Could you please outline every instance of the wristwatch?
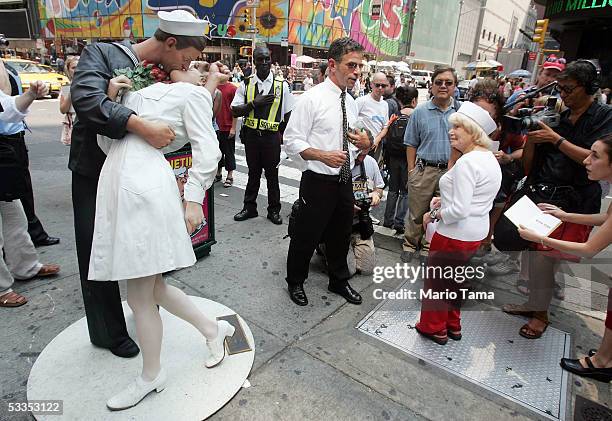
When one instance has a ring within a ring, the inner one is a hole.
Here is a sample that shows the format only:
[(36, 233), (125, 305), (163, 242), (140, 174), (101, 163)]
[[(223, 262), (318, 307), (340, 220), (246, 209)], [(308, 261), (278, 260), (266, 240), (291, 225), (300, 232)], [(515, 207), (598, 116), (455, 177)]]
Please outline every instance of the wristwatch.
[(439, 211), (439, 208), (437, 208), (430, 211), (430, 217), (434, 220), (438, 220), (439, 218), (438, 219), (437, 215)]
[(566, 140), (564, 137), (560, 137), (558, 141), (555, 143), (555, 147), (558, 148), (559, 148), (562, 143)]

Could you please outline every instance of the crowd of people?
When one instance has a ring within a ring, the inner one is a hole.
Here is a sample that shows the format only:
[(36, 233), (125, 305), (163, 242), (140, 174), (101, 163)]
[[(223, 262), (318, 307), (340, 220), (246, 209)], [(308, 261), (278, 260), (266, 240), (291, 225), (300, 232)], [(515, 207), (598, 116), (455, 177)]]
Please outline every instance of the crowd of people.
[[(535, 89), (550, 85), (550, 90), (533, 95), (529, 88), (507, 97), (495, 80), (476, 81), (463, 104), (456, 99), (457, 75), (452, 67), (439, 67), (432, 74), (430, 98), (418, 106), (418, 90), (381, 71), (369, 75), (367, 94), (351, 96), (360, 79), (364, 47), (352, 38), (338, 38), (329, 46), (328, 61), (320, 66), (302, 96), (293, 96), (287, 76), (277, 74), (266, 46), (253, 50), (253, 70), (245, 63), (196, 63), (205, 45), (202, 21), (183, 11), (159, 12), (160, 27), (152, 38), (133, 46), (130, 42), (92, 44), (64, 65), (73, 85), (61, 93), (60, 108), (63, 115), (61, 142), (69, 146), (77, 258), (91, 343), (127, 359), (143, 352), (142, 375), (106, 402), (112, 411), (137, 405), (148, 393), (164, 389), (167, 377), (160, 360), (162, 328), (157, 305), (190, 323), (203, 334), (208, 351), (206, 366), (212, 368), (224, 360), (224, 339), (233, 335), (233, 326), (204, 316), (182, 291), (164, 282), (162, 273), (195, 264), (190, 235), (203, 221), (202, 203), (207, 189), (217, 181), (231, 188), (236, 167), (235, 140), (238, 132), (245, 149), (249, 175), (241, 211), (233, 219), (240, 222), (258, 216), (257, 201), (261, 176), (265, 173), (268, 195), (267, 220), (282, 225), (278, 170), (282, 148), (302, 172), (298, 199), (291, 209), (286, 269), (287, 290), (293, 304), (308, 306), (305, 284), (315, 249), (324, 259), (329, 279), (328, 289), (353, 304), (362, 304), (362, 295), (348, 283), (355, 274), (371, 274), (376, 265), (373, 220), (369, 210), (383, 202), (385, 185), (379, 164), (384, 161), (389, 177), (383, 225), (404, 236), (400, 261), (455, 269), (480, 259), (494, 275), (520, 271), (519, 288), (530, 297), (524, 305), (505, 305), (502, 311), (530, 318), (517, 334), (529, 339), (540, 339), (549, 323), (548, 311), (555, 289), (555, 275), (561, 261), (596, 255), (612, 242), (612, 210), (600, 214), (603, 181), (612, 181), (612, 107), (594, 99), (599, 90), (597, 67), (584, 59), (567, 64), (555, 58), (542, 66)], [(0, 155), (13, 158), (11, 183), (0, 189), (0, 245), (6, 252), (0, 262), (0, 307), (24, 306), (27, 299), (11, 289), (13, 281), (59, 273), (59, 266), (39, 263), (35, 247), (60, 241), (47, 235), (34, 211), (22, 122), (33, 100), (47, 93), (44, 83), (34, 82), (26, 93), (19, 92), (20, 83), (0, 65)], [(417, 332), (440, 345), (462, 338), (460, 299), (423, 298)], [(562, 360), (562, 368), (602, 381), (612, 380), (612, 313), (609, 308), (602, 345), (582, 360)], [(564, 223), (546, 237), (511, 223), (502, 213), (525, 195)], [(134, 68), (144, 61), (161, 65), (169, 78), (132, 92), (133, 80), (113, 74), (115, 69)], [(193, 162), (182, 196), (164, 154), (177, 150), (190, 142)], [(522, 122), (525, 107), (535, 112), (557, 97), (557, 124)], [(127, 301), (134, 314), (139, 345), (130, 338), (125, 325), (118, 281), (127, 279)], [(425, 277), (423, 290), (437, 292), (458, 290), (458, 283), (435, 274)]]

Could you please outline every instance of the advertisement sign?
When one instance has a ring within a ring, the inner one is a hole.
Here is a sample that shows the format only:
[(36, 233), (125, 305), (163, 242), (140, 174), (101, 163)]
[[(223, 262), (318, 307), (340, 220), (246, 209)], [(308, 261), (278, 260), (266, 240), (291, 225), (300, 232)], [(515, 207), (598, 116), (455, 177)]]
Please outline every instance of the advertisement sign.
[[(203, 210), (204, 218), (203, 222), (191, 235), (191, 240), (195, 253), (198, 258), (209, 253), (211, 245), (217, 242), (214, 239), (214, 221), (212, 197), (213, 186), (206, 192), (203, 204)], [(187, 182), (189, 175), (189, 169), (192, 165), (192, 156), (190, 146), (175, 152), (167, 154), (165, 156), (175, 175), (177, 184), (184, 207), (184, 187)]]
[(380, 18), (382, 4), (382, 0), (374, 0), (372, 1), (371, 10), (371, 19), (374, 20), (379, 20)]
[(297, 65), (297, 54), (291, 54), (291, 62), (290, 60), (291, 66), (296, 67)]

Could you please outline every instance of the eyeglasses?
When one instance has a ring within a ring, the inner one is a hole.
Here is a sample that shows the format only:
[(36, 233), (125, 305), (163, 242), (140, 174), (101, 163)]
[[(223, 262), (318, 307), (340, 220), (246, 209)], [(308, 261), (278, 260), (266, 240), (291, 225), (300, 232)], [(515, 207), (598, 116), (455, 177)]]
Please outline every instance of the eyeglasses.
[(364, 64), (359, 63), (351, 62), (345, 64), (350, 70), (354, 70), (359, 67), (361, 69), (363, 65)]
[(563, 92), (569, 95), (570, 94), (578, 87), (578, 85), (570, 86), (566, 86), (561, 84), (557, 84), (557, 89), (561, 92)]
[(374, 86), (377, 88), (386, 88), (390, 85), (386, 84), (375, 83)]
[(450, 80), (439, 80), (439, 79), (434, 81), (434, 84), (439, 87), (443, 86), (449, 86), (449, 87), (454, 85), (454, 81)]

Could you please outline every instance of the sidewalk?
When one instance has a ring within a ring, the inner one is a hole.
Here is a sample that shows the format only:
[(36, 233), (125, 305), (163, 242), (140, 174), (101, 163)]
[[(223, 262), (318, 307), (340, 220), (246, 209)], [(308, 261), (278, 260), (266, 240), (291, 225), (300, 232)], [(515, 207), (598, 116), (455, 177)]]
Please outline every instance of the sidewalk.
[[(286, 225), (274, 226), (262, 216), (238, 224), (231, 217), (242, 208), (242, 190), (232, 188), (215, 191), (215, 221), (217, 244), (212, 247), (210, 256), (203, 258), (193, 267), (172, 273), (166, 279), (190, 295), (205, 297), (222, 303), (237, 311), (249, 325), (255, 338), (257, 351), (248, 389), (243, 389), (211, 419), (228, 420), (332, 420), (341, 419), (410, 420), (414, 419), (455, 420), (495, 419), (500, 420), (535, 419), (535, 415), (528, 410), (361, 333), (354, 327), (380, 302), (372, 297), (373, 288), (395, 289), (400, 281), (374, 285), (370, 277), (358, 276), (350, 282), (364, 297), (362, 306), (353, 306), (326, 290), (327, 282), (320, 259), (313, 257), (310, 275), (305, 288), (311, 304), (306, 307), (295, 306), (288, 298), (284, 279), (287, 248)], [(57, 334), (84, 315), (76, 261), (70, 194), (70, 174), (66, 168), (67, 150), (47, 143), (33, 146), (31, 156), (38, 215), (51, 235), (62, 237), (60, 245), (38, 249), (42, 261), (62, 264), (61, 276), (16, 284), (15, 289), (29, 299), (28, 305), (15, 309), (0, 309), (4, 338), (0, 343), (0, 373), (2, 378), (0, 420), (27, 420), (31, 417), (6, 413), (7, 402), (25, 402), (28, 374), (38, 355)], [(572, 292), (566, 290), (567, 300), (553, 308), (552, 325), (572, 334), (570, 355), (580, 355), (599, 344), (604, 329), (600, 313), (588, 313), (581, 299), (575, 300)], [(612, 394), (608, 385), (570, 376), (571, 406), (576, 394), (612, 407)], [(399, 240), (377, 235), (379, 266), (394, 265), (399, 261)], [(516, 275), (491, 279), (499, 302), (522, 302), (514, 287)], [(579, 279), (569, 281), (581, 294), (593, 287), (588, 282)], [(284, 203), (282, 213), (286, 221), (291, 205)], [(265, 209), (265, 198), (260, 198), (260, 209)], [(605, 291), (601, 285), (594, 285), (598, 293)], [(100, 405), (104, 405), (107, 396), (100, 396)], [(588, 273), (580, 277), (589, 280)]]

